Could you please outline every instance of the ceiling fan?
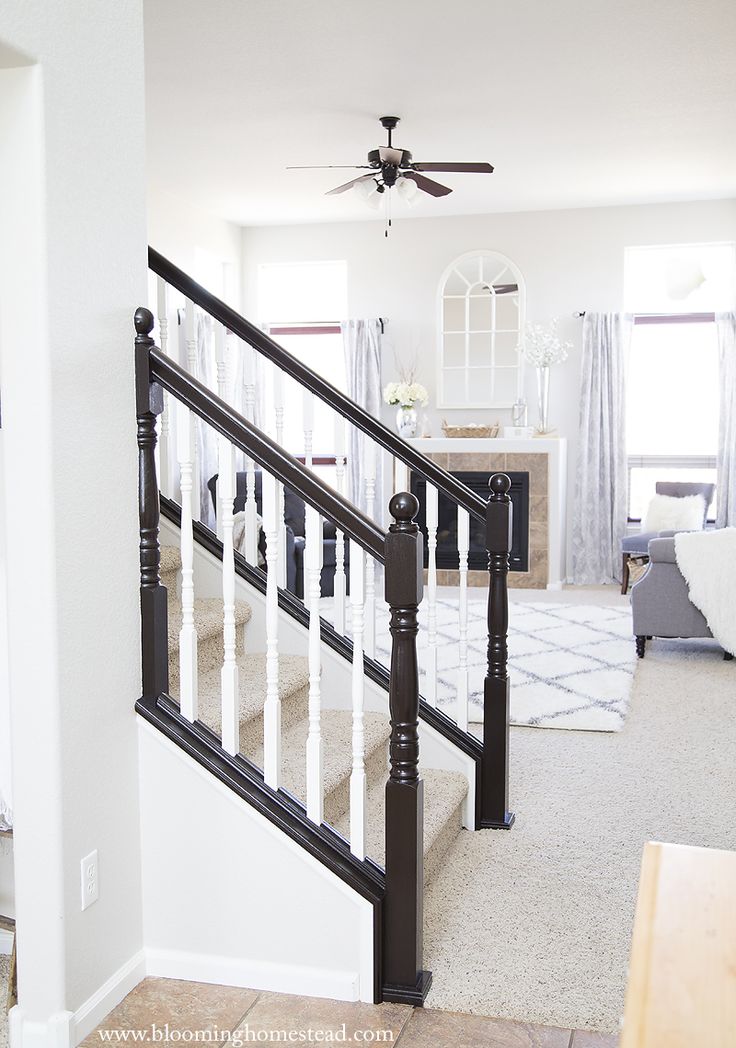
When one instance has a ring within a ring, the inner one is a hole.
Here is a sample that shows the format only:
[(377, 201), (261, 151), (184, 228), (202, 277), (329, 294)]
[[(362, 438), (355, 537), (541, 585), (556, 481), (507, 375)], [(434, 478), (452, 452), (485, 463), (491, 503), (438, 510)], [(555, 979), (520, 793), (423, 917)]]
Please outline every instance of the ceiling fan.
[[(409, 199), (418, 189), (436, 198), (451, 194), (452, 189), (424, 176), (423, 172), (443, 172), (492, 173), (494, 169), (490, 163), (464, 163), (414, 162), (411, 152), (394, 146), (392, 140), (392, 134), (400, 119), (395, 116), (380, 117), (380, 124), (387, 130), (388, 144), (368, 152), (368, 163), (363, 165), (321, 165), (288, 169), (327, 169), (348, 168), (369, 171), (329, 191), (325, 195), (336, 195), (356, 187), (366, 187), (368, 198), (377, 194), (376, 204), (380, 203), (380, 195), (395, 186)], [(415, 188), (409, 189), (406, 183), (413, 184)]]

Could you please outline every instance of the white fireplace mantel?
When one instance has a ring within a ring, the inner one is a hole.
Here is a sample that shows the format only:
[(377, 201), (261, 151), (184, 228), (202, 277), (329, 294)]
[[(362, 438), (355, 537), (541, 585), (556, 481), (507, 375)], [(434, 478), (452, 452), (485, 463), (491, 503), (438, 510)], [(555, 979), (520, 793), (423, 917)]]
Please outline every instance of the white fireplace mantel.
[(547, 455), (548, 561), (547, 589), (560, 590), (566, 577), (566, 514), (567, 492), (567, 441), (563, 438), (544, 437), (524, 438), (461, 438), (431, 437), (427, 438), (414, 438), (408, 441), (423, 453), (431, 455), (447, 454), (534, 455)]

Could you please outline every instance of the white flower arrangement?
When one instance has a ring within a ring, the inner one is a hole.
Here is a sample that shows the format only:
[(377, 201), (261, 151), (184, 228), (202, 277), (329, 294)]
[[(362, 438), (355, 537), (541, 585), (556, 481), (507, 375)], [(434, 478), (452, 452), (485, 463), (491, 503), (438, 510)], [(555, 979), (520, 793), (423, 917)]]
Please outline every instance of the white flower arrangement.
[(404, 408), (411, 408), (418, 402), (423, 408), (428, 405), (429, 397), (428, 392), (422, 384), (412, 381), (388, 382), (383, 391), (383, 400), (390, 405), (399, 405)]
[(573, 347), (572, 342), (561, 342), (557, 334), (557, 319), (553, 318), (546, 327), (540, 324), (527, 324), (521, 348), (521, 352), (525, 360), (532, 365), (538, 367), (545, 367), (565, 361)]
[(383, 391), (383, 400), (390, 405), (398, 405), (403, 408), (410, 409), (416, 404), (426, 407), (429, 401), (428, 391), (423, 385), (415, 381), (415, 377), (418, 364), (418, 350), (414, 350), (411, 360), (407, 363), (402, 361), (395, 352), (394, 356), (395, 364), (400, 378), (399, 382), (391, 382), (386, 385)]

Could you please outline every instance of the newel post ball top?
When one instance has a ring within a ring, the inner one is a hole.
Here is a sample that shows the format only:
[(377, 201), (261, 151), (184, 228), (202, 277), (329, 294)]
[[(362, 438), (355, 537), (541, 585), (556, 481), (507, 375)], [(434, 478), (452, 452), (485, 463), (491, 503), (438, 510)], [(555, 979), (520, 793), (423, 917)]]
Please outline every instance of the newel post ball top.
[(389, 511), (394, 520), (390, 526), (390, 531), (410, 530), (412, 522), (419, 510), (419, 502), (415, 495), (408, 492), (401, 492), (393, 495), (389, 503)]
[(511, 479), (504, 473), (494, 473), (489, 480), (489, 487), (491, 491), (491, 498), (495, 501), (506, 501), (511, 487)]
[(146, 337), (150, 336), (154, 326), (154, 317), (152, 312), (146, 307), (138, 307), (135, 312), (134, 317), (134, 323), (137, 336), (141, 336)]

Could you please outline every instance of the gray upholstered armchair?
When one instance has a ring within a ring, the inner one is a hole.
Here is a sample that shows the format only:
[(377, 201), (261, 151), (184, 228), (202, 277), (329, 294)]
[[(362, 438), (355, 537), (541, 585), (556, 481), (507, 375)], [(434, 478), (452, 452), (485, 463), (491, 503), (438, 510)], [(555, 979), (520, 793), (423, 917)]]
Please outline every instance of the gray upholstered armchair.
[[(625, 536), (622, 542), (622, 595), (627, 592), (629, 584), (629, 563), (632, 558), (647, 558), (650, 541), (655, 538), (671, 535), (671, 532), (659, 533), (643, 531)], [(705, 527), (708, 511), (713, 499), (715, 491), (715, 483), (673, 482), (662, 481), (656, 483), (655, 488), (656, 494), (679, 498), (694, 495), (703, 495), (705, 502), (703, 525)]]
[(654, 637), (677, 638), (712, 637), (711, 632), (703, 615), (690, 601), (687, 584), (676, 563), (674, 537), (651, 539), (648, 546), (650, 564), (645, 574), (632, 586), (631, 599), (633, 629), (636, 640), (637, 653), (640, 658), (645, 656), (646, 641)]

